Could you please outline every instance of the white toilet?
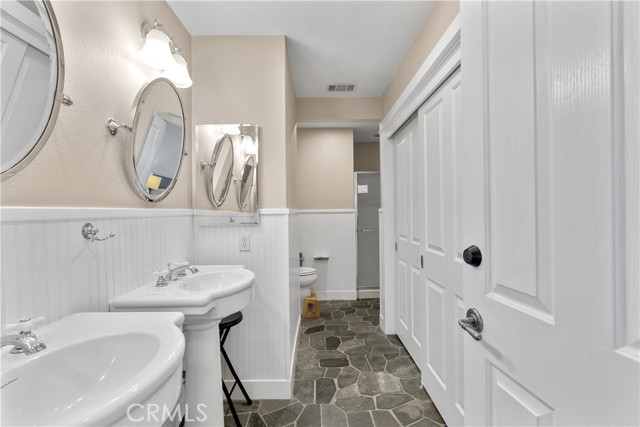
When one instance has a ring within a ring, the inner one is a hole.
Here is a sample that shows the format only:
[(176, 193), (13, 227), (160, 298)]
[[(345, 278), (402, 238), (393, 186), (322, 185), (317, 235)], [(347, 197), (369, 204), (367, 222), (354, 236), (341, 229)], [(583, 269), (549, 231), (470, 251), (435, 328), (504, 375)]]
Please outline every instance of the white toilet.
[(307, 267), (299, 267), (301, 295), (302, 297), (310, 295), (310, 289), (311, 285), (317, 281), (318, 277), (317, 272), (315, 268)]

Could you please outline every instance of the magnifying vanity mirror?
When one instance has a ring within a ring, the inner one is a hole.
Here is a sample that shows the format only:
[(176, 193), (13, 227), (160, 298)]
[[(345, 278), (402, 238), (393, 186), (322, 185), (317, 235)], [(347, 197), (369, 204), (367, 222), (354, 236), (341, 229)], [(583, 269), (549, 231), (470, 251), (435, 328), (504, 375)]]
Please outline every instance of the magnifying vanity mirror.
[(127, 164), (129, 177), (138, 195), (145, 200), (153, 202), (159, 202), (169, 195), (177, 180), (184, 154), (185, 134), (184, 107), (179, 94), (172, 82), (164, 78), (157, 78), (149, 83), (143, 88), (134, 104), (135, 108), (132, 130), (132, 139), (128, 146)]
[(238, 200), (238, 205), (242, 211), (247, 210), (251, 201), (252, 192), (256, 181), (255, 177), (256, 163), (255, 155), (248, 155), (246, 158), (243, 166), (241, 172), (240, 184)]
[(232, 139), (228, 134), (224, 134), (217, 142), (211, 158), (211, 163), (204, 166), (210, 166), (210, 179), (208, 180), (209, 196), (210, 201), (214, 206), (219, 207), (224, 203), (227, 197), (231, 183), (234, 161), (234, 151)]
[(1, 179), (5, 180), (24, 168), (40, 151), (50, 136), (58, 115), (60, 104), (71, 105), (71, 99), (63, 95), (64, 64), (61, 37), (53, 10), (49, 2), (40, 0), (1, 0), (0, 5), (0, 42), (2, 49), (0, 99), (1, 97)]

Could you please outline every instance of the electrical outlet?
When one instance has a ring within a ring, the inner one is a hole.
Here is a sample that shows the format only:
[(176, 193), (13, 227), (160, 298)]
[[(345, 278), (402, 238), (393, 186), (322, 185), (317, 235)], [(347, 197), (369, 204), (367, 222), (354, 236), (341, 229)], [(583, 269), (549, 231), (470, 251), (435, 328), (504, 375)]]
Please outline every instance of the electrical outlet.
[(250, 236), (248, 235), (242, 235), (240, 236), (239, 247), (240, 251), (250, 251)]

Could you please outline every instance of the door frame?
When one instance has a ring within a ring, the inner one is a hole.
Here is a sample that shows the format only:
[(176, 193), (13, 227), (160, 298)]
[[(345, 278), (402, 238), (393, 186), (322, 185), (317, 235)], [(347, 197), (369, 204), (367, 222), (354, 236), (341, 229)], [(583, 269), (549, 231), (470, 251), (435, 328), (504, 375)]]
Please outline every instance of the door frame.
[(395, 315), (396, 295), (395, 247), (394, 179), (395, 175), (393, 141), (393, 136), (398, 130), (440, 86), (461, 64), (460, 35), (460, 17), (456, 16), (439, 41), (425, 60), (380, 125), (380, 156), (382, 227), (380, 231), (380, 254), (383, 261), (380, 270), (380, 327), (387, 334), (396, 334)]

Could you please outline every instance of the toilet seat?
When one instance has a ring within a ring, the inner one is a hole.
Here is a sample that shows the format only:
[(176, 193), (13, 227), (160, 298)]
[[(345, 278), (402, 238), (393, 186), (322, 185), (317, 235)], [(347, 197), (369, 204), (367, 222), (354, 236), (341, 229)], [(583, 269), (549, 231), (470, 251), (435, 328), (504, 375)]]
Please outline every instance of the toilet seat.
[(302, 276), (308, 276), (313, 275), (317, 273), (316, 269), (309, 267), (300, 267), (299, 275)]

